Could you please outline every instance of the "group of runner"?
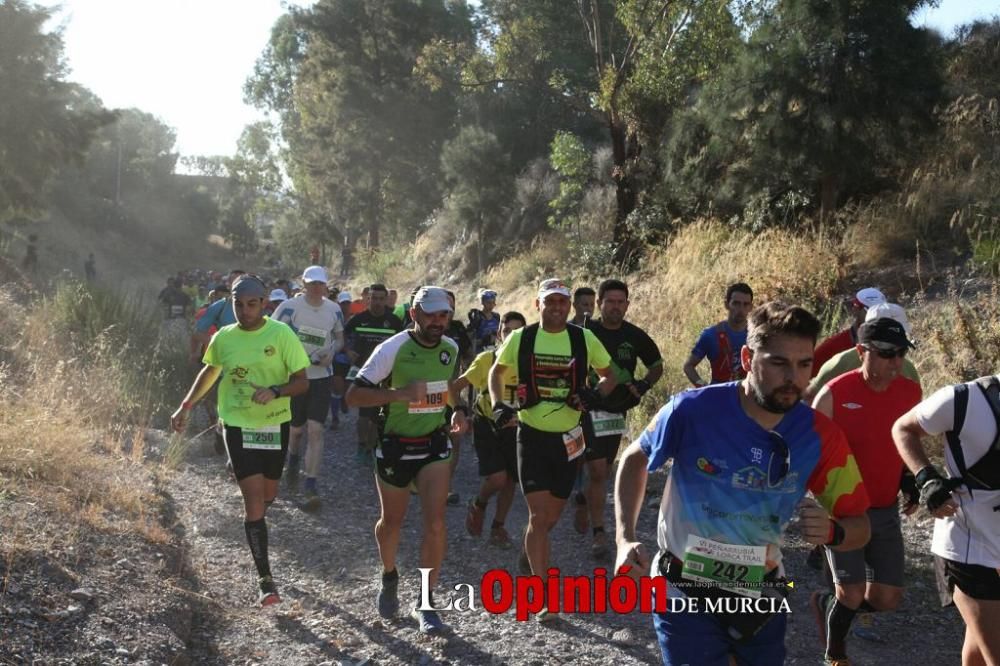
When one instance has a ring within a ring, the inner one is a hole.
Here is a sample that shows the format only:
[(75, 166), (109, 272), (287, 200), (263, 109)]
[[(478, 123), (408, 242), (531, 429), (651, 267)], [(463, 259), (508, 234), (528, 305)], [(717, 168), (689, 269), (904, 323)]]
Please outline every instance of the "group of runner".
[[(736, 282), (724, 292), (726, 319), (703, 330), (682, 369), (693, 386), (672, 396), (620, 458), (614, 488), (616, 567), (631, 567), (629, 575), (661, 574), (670, 582), (669, 597), (778, 597), (787, 595), (780, 543), (794, 517), (803, 536), (828, 562), (834, 588), (810, 599), (824, 645), (823, 663), (847, 665), (847, 638), (856, 617), (897, 608), (904, 592), (901, 516), (923, 506), (937, 518), (933, 548), (942, 590), (958, 607), (967, 626), (963, 662), (1000, 664), (996, 626), (1000, 626), (1000, 404), (997, 380), (943, 388), (925, 401), (907, 353), (914, 345), (905, 311), (872, 288), (860, 290), (851, 301), (852, 325), (816, 347), (821, 325), (807, 309), (775, 302), (754, 307), (752, 287)], [(600, 561), (610, 553), (603, 513), (608, 480), (627, 429), (627, 414), (663, 375), (661, 352), (649, 334), (628, 321), (628, 284), (618, 279), (574, 290), (558, 278), (541, 281), (534, 304), (538, 323), (517, 312), (497, 313), (495, 292), (484, 290), (466, 328), (455, 315), (455, 294), (436, 286), (417, 286), (398, 318), (385, 285), (369, 285), (362, 310), (340, 292), (330, 301), (325, 271), (313, 265), (302, 273), (303, 293), (264, 313), (272, 294), (256, 276), (234, 275), (230, 299), (209, 306), (232, 312), (235, 323), (218, 318), (219, 333), (205, 342), (204, 367), (172, 421), (181, 430), (190, 410), (220, 376), (219, 410), (231, 465), (244, 496), (247, 538), (260, 580), (262, 605), (279, 600), (267, 561), (266, 509), (276, 496), (281, 472), (294, 484), (305, 437), (305, 508), (318, 508), (317, 478), (321, 467), (324, 419), (356, 406), (359, 461), (373, 468), (381, 510), (375, 533), (382, 569), (376, 608), (384, 618), (399, 613), (397, 553), (411, 493), (421, 502), (420, 566), (435, 586), (445, 557), (445, 513), (461, 437), (471, 429), (482, 483), (466, 508), (466, 530), (482, 536), (491, 498), (496, 497), (488, 543), (510, 547), (506, 521), (519, 484), (528, 509), (521, 556), (521, 572), (544, 575), (549, 569), (552, 531), (576, 488), (576, 527), (591, 530), (592, 553)], [(782, 613), (672, 613), (655, 613), (654, 624), (666, 664), (782, 664), (786, 616)], [(655, 557), (637, 537), (635, 528), (649, 473), (671, 463), (660, 509)], [(928, 463), (920, 438), (949, 432), (945, 475)], [(411, 611), (425, 634), (445, 629), (438, 612), (417, 606)], [(710, 382), (696, 371), (705, 358), (711, 366)], [(544, 607), (537, 618), (546, 622), (556, 615)]]

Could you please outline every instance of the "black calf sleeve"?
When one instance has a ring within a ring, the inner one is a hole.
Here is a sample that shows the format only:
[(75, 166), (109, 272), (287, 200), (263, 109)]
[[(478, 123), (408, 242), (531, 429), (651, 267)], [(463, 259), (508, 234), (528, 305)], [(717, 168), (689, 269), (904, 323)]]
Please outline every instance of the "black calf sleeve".
[(245, 521), (244, 525), (249, 546), (259, 577), (271, 576), (268, 554), (268, 536), (266, 523), (264, 517), (256, 521)]

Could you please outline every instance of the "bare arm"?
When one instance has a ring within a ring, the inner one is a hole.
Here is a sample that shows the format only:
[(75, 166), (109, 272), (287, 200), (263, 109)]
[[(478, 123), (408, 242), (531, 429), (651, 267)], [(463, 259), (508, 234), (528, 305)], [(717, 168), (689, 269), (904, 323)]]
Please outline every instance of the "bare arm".
[(897, 420), (892, 429), (892, 437), (901, 458), (911, 472), (915, 474), (925, 467), (930, 466), (931, 462), (922, 445), (921, 438), (928, 435), (918, 423), (916, 413), (912, 409)]
[(508, 370), (508, 366), (495, 363), (491, 368), (489, 374), (488, 386), (492, 404), (495, 405), (504, 401), (504, 377)]
[(600, 369), (596, 368), (594, 369), (600, 378), (595, 388), (600, 392), (602, 396), (607, 396), (613, 391), (617, 384), (617, 381), (610, 366)]
[(704, 386), (705, 383), (697, 372), (696, 367), (701, 361), (703, 357), (699, 357), (692, 353), (682, 367), (683, 371), (685, 375), (692, 384), (696, 386)]
[(391, 402), (420, 402), (426, 395), (426, 381), (416, 381), (402, 388), (383, 388), (367, 386), (361, 386), (355, 382), (349, 387), (344, 397), (346, 404), (350, 407), (376, 407), (385, 405)]
[(652, 387), (662, 376), (663, 372), (663, 364), (662, 362), (648, 370), (643, 380)]
[(636, 537), (636, 525), (644, 496), (648, 474), (647, 470), (648, 458), (637, 443), (632, 443), (625, 450), (620, 461), (615, 483), (615, 506), (617, 554), (615, 568), (616, 572), (621, 566), (629, 566), (634, 569), (629, 575), (645, 575), (649, 573), (651, 559), (646, 548)]
[(832, 393), (825, 385), (816, 396), (811, 407), (817, 411), (832, 419), (833, 417), (833, 398)]

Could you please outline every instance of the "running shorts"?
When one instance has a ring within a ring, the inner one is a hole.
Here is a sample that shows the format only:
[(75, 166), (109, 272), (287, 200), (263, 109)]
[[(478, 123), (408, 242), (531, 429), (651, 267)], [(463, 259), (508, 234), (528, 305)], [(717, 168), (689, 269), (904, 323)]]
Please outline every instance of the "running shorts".
[(307, 392), (291, 398), (291, 426), (300, 427), (305, 425), (307, 420), (316, 421), (320, 423), (324, 423), (330, 408), (330, 377), (309, 379), (309, 388)]
[(523, 494), (546, 490), (559, 499), (568, 499), (572, 491), (577, 473), (578, 459), (569, 461), (561, 432), (548, 432), (535, 429), (522, 422), (518, 425), (516, 445), (518, 474)]
[(961, 563), (935, 555), (935, 568), (941, 605), (945, 607), (953, 603), (952, 597), (955, 587), (971, 598), (983, 601), (995, 601), (1000, 600), (1000, 573), (997, 569), (980, 565)]
[(441, 454), (427, 456), (426, 458), (407, 460), (399, 460), (388, 466), (383, 458), (375, 457), (378, 480), (387, 485), (402, 489), (412, 487), (415, 491), (415, 485), (418, 474), (425, 467), (432, 464), (449, 461), (451, 454), (450, 449)]
[(894, 505), (889, 507), (869, 509), (867, 513), (871, 528), (871, 538), (864, 547), (849, 551), (839, 551), (829, 548), (825, 549), (834, 581), (839, 585), (860, 584), (871, 582), (902, 588), (904, 584), (904, 545), (901, 529), (899, 509)]
[(504, 471), (516, 482), (518, 477), (517, 472), (517, 428), (508, 427), (498, 430), (494, 428), (493, 421), (476, 413), (473, 417), (473, 430), (474, 444), (477, 455), (479, 476), (484, 477)]
[(240, 481), (248, 477), (259, 474), (270, 480), (280, 480), (288, 448), (289, 436), (289, 422), (280, 424), (280, 450), (244, 449), (242, 427), (224, 425), (223, 436), (236, 479)]

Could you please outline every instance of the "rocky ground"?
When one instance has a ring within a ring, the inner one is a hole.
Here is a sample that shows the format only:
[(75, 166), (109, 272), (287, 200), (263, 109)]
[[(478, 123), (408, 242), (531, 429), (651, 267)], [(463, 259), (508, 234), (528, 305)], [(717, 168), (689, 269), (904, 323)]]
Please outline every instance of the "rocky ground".
[[(57, 516), (8, 495), (0, 499), (0, 664), (352, 664), (660, 664), (650, 617), (639, 614), (571, 615), (549, 624), (516, 621), (512, 612), (497, 617), (480, 609), (442, 614), (452, 631), (441, 637), (425, 638), (406, 614), (390, 623), (379, 618), (374, 607), (379, 567), (372, 529), (379, 510), (371, 474), (354, 460), (353, 422), (345, 422), (337, 431), (327, 431), (321, 511), (310, 515), (297, 508), (297, 494), (285, 492), (268, 513), (272, 565), (284, 602), (264, 610), (255, 607), (254, 575), (243, 531), (239, 493), (207, 437), (194, 443), (176, 471), (165, 471), (155, 454), (166, 438), (150, 436), (151, 461), (130, 470), (137, 483), (146, 483), (161, 498), (158, 519), (166, 530), (159, 543), (114, 530), (64, 534)], [(852, 664), (959, 664), (963, 628), (956, 611), (938, 608), (927, 553), (930, 523), (926, 520), (906, 522), (909, 590), (901, 610), (877, 618), (874, 629), (882, 642), (851, 639)], [(448, 508), (448, 549), (440, 589), (449, 590), (457, 583), (477, 583), (485, 570), (500, 567), (516, 571), (516, 550), (500, 550), (466, 534), (464, 501), (473, 494), (478, 483), (472, 446), (465, 447), (456, 482), (464, 506)], [(806, 548), (791, 537), (785, 559), (795, 587), (787, 640), (788, 664), (821, 663), (816, 627), (808, 610), (809, 593), (821, 586), (817, 575), (805, 565)], [(554, 535), (554, 564), (565, 573), (591, 573), (598, 564), (590, 555), (589, 539), (575, 533), (568, 511)], [(401, 598), (405, 606), (418, 595), (419, 507), (415, 499), (405, 524), (400, 556)], [(654, 543), (656, 508), (644, 510), (640, 530), (647, 543)], [(507, 525), (514, 535), (524, 524), (527, 510), (519, 496)], [(655, 506), (663, 483), (661, 479), (651, 482), (650, 506)]]

